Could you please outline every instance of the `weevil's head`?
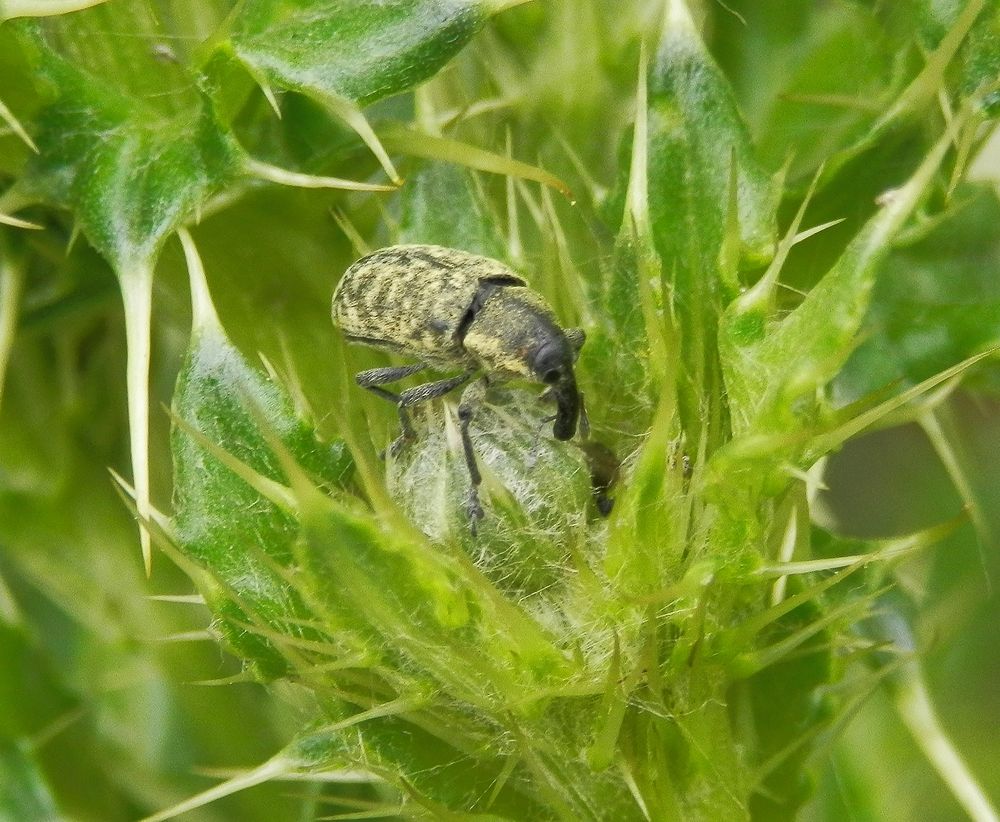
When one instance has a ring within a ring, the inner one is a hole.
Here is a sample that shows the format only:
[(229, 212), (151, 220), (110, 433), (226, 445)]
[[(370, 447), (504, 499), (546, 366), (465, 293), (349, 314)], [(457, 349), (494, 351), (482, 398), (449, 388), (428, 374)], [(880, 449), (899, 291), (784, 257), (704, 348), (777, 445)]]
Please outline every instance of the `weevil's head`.
[(553, 431), (556, 439), (569, 440), (575, 435), (582, 408), (582, 401), (575, 381), (574, 362), (586, 338), (582, 329), (564, 329), (560, 327), (554, 314), (541, 297), (522, 286), (504, 286), (491, 290), (474, 312), (460, 340), (463, 349), (479, 366), (485, 374), (498, 380), (517, 379), (535, 380), (548, 386), (558, 406)]
[(580, 413), (581, 401), (575, 380), (573, 365), (582, 342), (582, 336), (578, 345), (576, 337), (571, 338), (564, 333), (550, 335), (529, 354), (528, 361), (529, 367), (537, 379), (550, 387), (557, 404), (557, 411), (553, 431), (554, 436), (561, 441), (571, 439), (575, 434)]

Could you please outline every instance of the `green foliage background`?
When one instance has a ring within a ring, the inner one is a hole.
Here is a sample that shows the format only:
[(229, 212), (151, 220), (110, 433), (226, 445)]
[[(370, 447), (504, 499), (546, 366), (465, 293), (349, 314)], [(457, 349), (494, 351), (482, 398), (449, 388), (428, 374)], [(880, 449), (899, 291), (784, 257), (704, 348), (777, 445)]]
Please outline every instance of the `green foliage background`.
[[(1000, 10), (994, 0), (819, 3), (561, 0), (313, 0), (48, 2), (0, 0), (0, 441), (0, 820), (135, 820), (172, 807), (189, 819), (447, 818), (520, 819), (996, 819), (987, 797), (1000, 795), (996, 537), (1000, 524), (996, 353), (1000, 329), (1000, 153), (988, 145), (1000, 99)], [(353, 372), (387, 361), (373, 352), (346, 348), (328, 320), (336, 278), (365, 250), (395, 242), (430, 242), (477, 251), (511, 263), (588, 339), (577, 368), (593, 426), (592, 445), (552, 443), (534, 390), (517, 385), (498, 395), (475, 423), (488, 512), (477, 540), (463, 522), (464, 476), (451, 407), (437, 402), (418, 420), (423, 436), (395, 460), (377, 456), (395, 434), (394, 412), (353, 386)], [(598, 516), (589, 486), (606, 448), (621, 460), (611, 517)], [(921, 748), (959, 752), (966, 765), (925, 756)]]

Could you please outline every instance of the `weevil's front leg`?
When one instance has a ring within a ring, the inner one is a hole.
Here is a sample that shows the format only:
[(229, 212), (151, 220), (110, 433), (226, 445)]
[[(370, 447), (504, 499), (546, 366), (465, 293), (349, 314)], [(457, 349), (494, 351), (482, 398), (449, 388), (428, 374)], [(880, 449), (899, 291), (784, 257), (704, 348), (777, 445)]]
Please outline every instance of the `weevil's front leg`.
[(415, 436), (409, 416), (401, 402), (401, 395), (384, 389), (382, 385), (398, 381), (427, 368), (422, 363), (408, 366), (394, 366), (371, 369), (358, 373), (355, 378), (358, 385), (393, 403), (397, 406), (402, 433), (400, 439), (411, 439)]
[(399, 396), (399, 405), (404, 408), (443, 396), (469, 380), (473, 375), (474, 371), (468, 371), (453, 377), (424, 384), (408, 389)]
[(393, 366), (370, 369), (358, 373), (355, 378), (358, 385), (372, 391), (377, 394), (391, 399), (394, 403), (398, 401), (398, 395), (380, 388), (379, 386), (397, 381), (427, 368), (425, 364), (413, 364), (405, 366)]
[[(406, 416), (409, 423), (407, 408), (443, 396), (469, 380), (474, 372), (470, 371), (453, 377), (416, 386), (401, 393), (398, 398), (398, 406), (401, 417)], [(413, 437), (412, 426), (408, 429), (405, 427), (402, 435), (390, 445), (390, 452), (394, 456), (398, 454), (405, 440)]]
[[(534, 444), (531, 453), (531, 461), (528, 466), (533, 466), (539, 455), (544, 430), (550, 424), (556, 421), (557, 414), (543, 416), (535, 432)], [(590, 436), (590, 426), (589, 417), (587, 413), (583, 393), (578, 393), (579, 401), (579, 419), (578, 430), (581, 443), (586, 443)], [(549, 387), (539, 395), (539, 401), (543, 402), (554, 401), (553, 391)]]
[(459, 405), (458, 412), (460, 423), (460, 430), (466, 463), (470, 478), (470, 486), (467, 507), (472, 535), (476, 535), (477, 521), (483, 517), (484, 513), (479, 500), (478, 489), (481, 479), (469, 431), (471, 421), (484, 399), (488, 385), (485, 379), (480, 379), (468, 386), (463, 393)]

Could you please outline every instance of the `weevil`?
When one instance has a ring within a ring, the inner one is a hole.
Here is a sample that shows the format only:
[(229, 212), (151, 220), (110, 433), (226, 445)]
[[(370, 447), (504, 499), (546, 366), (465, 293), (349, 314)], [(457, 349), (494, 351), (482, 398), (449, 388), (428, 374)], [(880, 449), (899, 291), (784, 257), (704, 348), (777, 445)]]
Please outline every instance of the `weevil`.
[[(397, 245), (378, 250), (349, 266), (333, 294), (332, 316), (348, 341), (372, 346), (418, 360), (416, 364), (369, 369), (356, 375), (357, 384), (397, 405), (402, 435), (390, 447), (395, 453), (404, 441), (415, 436), (407, 409), (465, 386), (458, 407), (460, 434), (470, 481), (468, 509), (473, 534), (483, 513), (478, 494), (481, 477), (468, 428), (490, 384), (520, 379), (544, 384), (557, 406), (552, 433), (559, 440), (570, 440), (586, 419), (582, 399), (575, 380), (574, 363), (586, 337), (581, 328), (563, 329), (545, 300), (530, 288), (525, 280), (501, 262), (464, 251), (433, 245)], [(395, 393), (383, 387), (428, 368), (460, 373)]]

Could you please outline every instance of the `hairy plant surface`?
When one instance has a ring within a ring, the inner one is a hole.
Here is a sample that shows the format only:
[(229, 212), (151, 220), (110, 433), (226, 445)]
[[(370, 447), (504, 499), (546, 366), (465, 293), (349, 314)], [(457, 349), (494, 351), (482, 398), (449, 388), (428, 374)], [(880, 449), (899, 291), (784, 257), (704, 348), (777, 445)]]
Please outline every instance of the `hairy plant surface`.
[[(1000, 343), (1000, 153), (990, 140), (1000, 103), (1000, 5), (994, 0), (874, 2), (515, 0), (0, 0), (0, 706), (0, 820), (341, 819), (641, 820), (997, 818), (989, 796), (1000, 791), (995, 626), (996, 532), (1000, 525), (996, 346)], [(473, 534), (466, 509), (469, 481), (453, 397), (414, 410), (417, 437), (395, 450), (396, 410), (354, 385), (355, 372), (400, 361), (344, 342), (330, 323), (330, 295), (347, 265), (372, 249), (396, 243), (434, 243), (497, 258), (523, 275), (569, 326), (588, 333), (576, 367), (590, 422), (570, 443), (552, 439), (552, 404), (526, 383), (495, 386), (472, 424), (485, 516)]]

